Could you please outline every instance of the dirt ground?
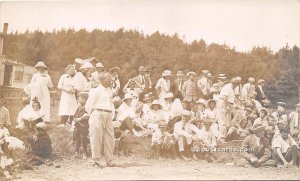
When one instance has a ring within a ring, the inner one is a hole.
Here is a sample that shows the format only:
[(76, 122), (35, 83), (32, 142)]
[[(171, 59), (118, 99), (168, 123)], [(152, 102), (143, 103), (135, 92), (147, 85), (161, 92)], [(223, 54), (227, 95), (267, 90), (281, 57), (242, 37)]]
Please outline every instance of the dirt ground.
[(47, 181), (51, 180), (55, 181), (90, 180), (132, 180), (149, 179), (153, 180), (162, 179), (167, 179), (171, 180), (178, 179), (215, 179), (268, 179), (272, 180), (283, 179), (291, 179), (298, 180), (300, 177), (300, 168), (280, 168), (282, 169), (274, 168), (246, 168), (227, 165), (216, 163), (208, 163), (205, 161), (192, 161), (188, 162), (171, 160), (165, 160), (161, 161), (150, 159), (144, 159), (129, 157), (127, 158), (123, 157), (121, 158), (116, 158), (117, 167), (93, 168), (90, 160), (66, 160), (59, 163), (61, 167), (57, 168), (55, 167), (56, 163), (52, 166), (48, 166), (44, 165), (33, 171), (25, 171), (17, 176), (16, 180)]

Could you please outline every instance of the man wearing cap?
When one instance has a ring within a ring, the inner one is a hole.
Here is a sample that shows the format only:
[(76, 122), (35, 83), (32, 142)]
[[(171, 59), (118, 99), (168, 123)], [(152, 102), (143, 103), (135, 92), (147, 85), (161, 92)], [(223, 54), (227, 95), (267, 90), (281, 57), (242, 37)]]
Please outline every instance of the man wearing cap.
[(184, 98), (184, 100), (186, 100), (190, 102), (196, 101), (198, 98), (197, 84), (196, 80), (196, 76), (197, 76), (195, 72), (188, 72), (187, 74), (188, 80), (184, 82), (182, 89), (182, 94)]
[(244, 84), (244, 85), (242, 89), (242, 95), (245, 100), (249, 99), (248, 98), (248, 94), (251, 92), (255, 92), (255, 79), (252, 77), (251, 76), (248, 80), (248, 83)]
[(155, 87), (157, 94), (159, 98), (160, 102), (164, 102), (164, 98), (166, 94), (167, 93), (171, 91), (171, 80), (172, 72), (169, 70), (164, 70), (162, 74), (162, 78), (159, 79)]
[(198, 80), (197, 83), (199, 91), (200, 97), (204, 99), (208, 99), (209, 97), (209, 96), (211, 85), (208, 78), (209, 71), (208, 70), (204, 70), (202, 71), (203, 77)]
[(256, 89), (257, 94), (256, 96), (256, 100), (257, 100), (262, 104), (263, 104), (263, 100), (266, 100), (267, 98), (265, 94), (264, 86), (265, 84), (265, 80), (261, 79), (259, 79), (258, 82)]
[[(185, 110), (183, 111), (182, 112), (182, 117), (181, 121), (177, 122), (174, 126), (174, 130), (173, 134), (178, 143), (179, 149), (179, 154), (182, 159), (186, 161), (187, 161), (191, 160), (189, 159), (185, 156), (185, 147), (187, 146), (191, 147), (193, 141), (194, 139), (194, 141), (199, 139), (200, 131), (196, 126), (190, 123), (189, 122), (191, 118), (191, 112), (186, 110)], [(198, 150), (193, 150), (196, 151)]]
[(299, 147), (294, 139), (289, 135), (290, 131), (290, 129), (288, 125), (284, 125), (284, 126), (280, 128), (280, 133), (279, 135), (274, 137), (272, 142), (272, 146), (274, 149), (275, 155), (275, 159), (277, 162), (277, 166), (279, 166), (280, 167), (282, 163), (285, 167), (293, 166), (297, 166), (299, 167), (300, 156), (299, 153)]
[(120, 68), (118, 67), (114, 67), (110, 69), (110, 72), (112, 76), (112, 89), (115, 95), (119, 95), (119, 91), (121, 87), (120, 79), (119, 78), (119, 74)]
[(112, 82), (112, 78), (111, 74), (107, 72), (103, 72), (99, 77), (101, 84), (91, 92), (85, 106), (87, 112), (90, 116), (89, 121), (89, 129), (91, 148), (93, 163), (94, 166), (100, 166), (101, 151), (103, 145), (104, 154), (107, 166), (116, 166), (113, 162), (114, 138), (114, 131), (113, 127), (112, 122), (114, 116), (115, 110), (113, 102), (113, 97), (114, 93), (111, 87)]
[(176, 74), (176, 79), (173, 81), (172, 92), (174, 92), (174, 97), (175, 99), (178, 98), (181, 100), (183, 99), (182, 93), (181, 90), (182, 92), (182, 87), (184, 82), (183, 77), (184, 79), (184, 75), (183, 71), (179, 70)]
[(46, 122), (50, 122), (50, 94), (49, 89), (51, 89), (53, 88), (53, 84), (52, 83), (51, 78), (46, 70), (49, 68), (44, 64), (46, 63), (39, 61), (35, 66), (35, 67), (38, 71), (37, 73), (33, 74), (30, 84), (30, 88), (31, 100), (33, 100), (36, 96), (41, 105), (41, 111), (42, 109), (45, 115), (45, 120)]
[(270, 144), (267, 138), (264, 137), (265, 131), (265, 127), (260, 124), (258, 124), (254, 126), (252, 130), (251, 130), (253, 134), (250, 135), (245, 138), (242, 144), (241, 149), (243, 158), (242, 159), (238, 161), (237, 165), (246, 167), (251, 165), (252, 166), (256, 167), (267, 166), (275, 166), (275, 161), (271, 159), (271, 149)]
[(273, 117), (274, 115), (275, 120), (275, 124), (282, 123), (286, 124), (287, 126), (288, 122), (288, 117), (286, 113), (285, 108), (286, 104), (283, 102), (279, 102), (278, 101), (277, 106), (278, 104), (277, 111), (273, 112), (272, 115)]
[(300, 134), (299, 135), (300, 129), (300, 106), (299, 102), (296, 106), (296, 110), (290, 113), (289, 116), (290, 128), (290, 132), (292, 136), (295, 140), (299, 142)]
[(225, 141), (227, 130), (231, 125), (231, 111), (234, 105), (234, 99), (235, 97), (234, 92), (234, 88), (237, 84), (237, 81), (234, 79), (232, 79), (230, 83), (227, 84), (221, 89), (219, 101), (218, 99), (217, 104), (217, 120), (219, 127), (219, 135), (218, 140), (223, 141)]
[(103, 72), (104, 71), (104, 67), (102, 63), (98, 62), (97, 64), (96, 62), (96, 71), (91, 74), (92, 87), (94, 87), (94, 88), (98, 86), (100, 84), (99, 77), (99, 73)]

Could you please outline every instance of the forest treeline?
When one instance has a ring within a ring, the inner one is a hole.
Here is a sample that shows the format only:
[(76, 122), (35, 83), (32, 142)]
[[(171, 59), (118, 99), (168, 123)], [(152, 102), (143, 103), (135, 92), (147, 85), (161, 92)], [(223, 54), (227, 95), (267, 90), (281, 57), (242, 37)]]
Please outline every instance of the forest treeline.
[(239, 52), (229, 46), (214, 43), (208, 44), (203, 40), (195, 41), (188, 43), (184, 42), (177, 34), (173, 35), (167, 35), (157, 32), (150, 35), (145, 35), (138, 31), (120, 29), (116, 31), (106, 31), (96, 29), (90, 32), (83, 29), (76, 31), (72, 29), (65, 30), (63, 29), (50, 32), (43, 32), (39, 31), (19, 33), (17, 32), (9, 34), (6, 36), (4, 53), (10, 58), (26, 64), (33, 65), (38, 61), (45, 61), (51, 70), (58, 71), (62, 73), (66, 65), (73, 63), (75, 58), (86, 58), (95, 57), (108, 68), (115, 66), (121, 67), (121, 75), (123, 80), (127, 80), (138, 72), (136, 70), (140, 65), (144, 65), (152, 71), (152, 76), (154, 81), (158, 79), (164, 69), (168, 68), (175, 72), (179, 69), (186, 71), (192, 70), (199, 73), (204, 69), (210, 70), (214, 76), (223, 72), (229, 77), (239, 75), (246, 81), (248, 77), (252, 76), (257, 79), (262, 78), (267, 81), (267, 93), (269, 97), (273, 102), (280, 101), (284, 101), (291, 105), (298, 102), (298, 94), (300, 73), (299, 64), (299, 49), (296, 45), (292, 47), (286, 46), (282, 48), (277, 52), (272, 52), (268, 47), (253, 47), (251, 51), (247, 52)]

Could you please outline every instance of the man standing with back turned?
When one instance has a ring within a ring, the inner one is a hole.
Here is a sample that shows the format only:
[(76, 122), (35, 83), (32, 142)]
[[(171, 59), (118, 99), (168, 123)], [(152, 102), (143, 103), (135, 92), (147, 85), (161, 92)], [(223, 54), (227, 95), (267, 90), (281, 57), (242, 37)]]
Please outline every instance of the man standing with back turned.
[(93, 162), (93, 166), (102, 167), (100, 163), (101, 151), (103, 145), (104, 154), (107, 166), (112, 167), (116, 165), (113, 161), (114, 139), (114, 131), (112, 123), (112, 120), (114, 116), (115, 109), (112, 100), (113, 96), (113, 92), (111, 88), (112, 77), (110, 73), (104, 72), (99, 74), (99, 79), (101, 83), (94, 91), (91, 91), (88, 99), (85, 106), (86, 110), (90, 116), (89, 123), (89, 128), (91, 149)]

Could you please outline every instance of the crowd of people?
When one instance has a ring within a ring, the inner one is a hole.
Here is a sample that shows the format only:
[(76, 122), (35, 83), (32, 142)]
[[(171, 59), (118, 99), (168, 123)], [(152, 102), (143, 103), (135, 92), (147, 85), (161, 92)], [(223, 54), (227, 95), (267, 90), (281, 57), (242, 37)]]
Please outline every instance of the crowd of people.
[[(75, 147), (75, 157), (81, 158), (80, 150), (82, 146), (82, 158), (86, 159), (89, 155), (87, 151), (87, 146), (90, 142), (93, 165), (99, 167), (103, 166), (100, 162), (102, 148), (103, 150), (107, 166), (115, 166), (113, 155), (115, 140), (120, 140), (130, 134), (138, 137), (151, 136), (152, 140), (151, 146), (156, 158), (161, 159), (167, 155), (171, 155), (175, 159), (192, 160), (205, 159), (210, 162), (218, 161), (220, 157), (219, 146), (232, 140), (242, 140), (240, 151), (242, 156), (236, 165), (257, 167), (264, 166), (275, 166), (280, 167), (299, 166), (299, 152), (300, 104), (296, 104), (296, 110), (287, 115), (284, 102), (277, 102), (278, 109), (272, 113), (270, 106), (270, 102), (265, 92), (265, 82), (262, 78), (257, 81), (252, 77), (248, 78), (244, 84), (242, 78), (238, 76), (229, 78), (224, 74), (213, 75), (207, 70), (203, 70), (200, 75), (193, 71), (185, 73), (179, 69), (174, 76), (172, 70), (164, 70), (156, 84), (151, 78), (151, 71), (143, 66), (138, 67), (139, 74), (125, 82), (123, 88), (119, 79), (120, 67), (113, 67), (108, 69), (101, 63), (93, 64), (87, 60), (77, 58), (73, 65), (68, 65), (65, 69), (65, 73), (60, 77), (57, 87), (61, 92), (61, 96), (58, 113), (61, 119), (59, 126), (73, 131)], [(33, 75), (31, 83), (24, 89), (28, 96), (26, 104), (19, 114), (16, 128), (10, 129), (9, 112), (0, 102), (0, 126), (5, 127), (15, 132), (43, 130), (44, 142), (47, 143), (43, 152), (51, 154), (51, 140), (45, 133), (51, 122), (50, 115), (50, 90), (54, 88), (44, 62), (38, 62), (35, 67), (39, 71)], [(37, 141), (39, 133), (33, 137)]]

